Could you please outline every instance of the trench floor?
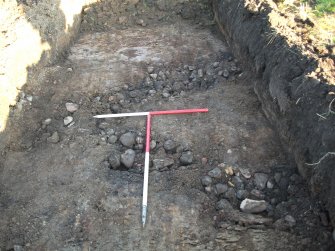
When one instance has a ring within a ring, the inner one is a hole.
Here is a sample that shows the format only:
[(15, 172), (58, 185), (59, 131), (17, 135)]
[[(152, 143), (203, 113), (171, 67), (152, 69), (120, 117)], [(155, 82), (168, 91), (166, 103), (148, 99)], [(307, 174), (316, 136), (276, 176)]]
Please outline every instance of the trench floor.
[[(5, 251), (18, 244), (26, 250), (306, 250), (310, 247), (321, 247), (323, 231), (319, 218), (313, 215), (311, 202), (304, 183), (294, 184), (298, 191), (289, 192), (290, 176), (300, 177), (286, 159), (287, 153), (282, 147), (276, 134), (265, 118), (253, 90), (253, 74), (243, 70), (215, 29), (209, 29), (183, 22), (169, 24), (145, 27), (136, 26), (125, 29), (114, 29), (104, 32), (82, 34), (71, 48), (68, 57), (61, 64), (49, 68), (45, 83), (38, 88), (27, 89), (26, 94), (32, 96), (32, 101), (22, 97), (18, 107), (25, 112), (27, 120), (20, 125), (28, 129), (20, 138), (28, 142), (25, 149), (9, 149), (4, 157), (0, 171), (1, 190), (0, 197), (0, 242)], [(115, 112), (128, 112), (208, 107), (209, 112), (205, 114), (154, 117), (152, 127), (152, 137), (156, 145), (152, 151), (151, 159), (168, 159), (172, 163), (162, 168), (152, 166), (149, 178), (148, 221), (143, 229), (140, 216), (141, 210), (144, 155), (141, 140), (145, 135), (145, 121), (144, 117), (97, 120), (92, 115)], [(265, 173), (273, 182), (275, 187), (262, 189), (260, 196), (269, 203), (269, 209), (256, 216), (239, 212), (240, 199), (215, 194), (215, 184), (225, 183), (236, 193), (240, 184), (235, 184), (236, 176), (240, 177), (244, 190), (249, 191), (256, 188), (254, 173)], [(108, 161), (111, 154), (122, 153), (127, 149), (118, 139), (126, 132), (132, 132), (138, 136), (138, 144), (133, 147), (136, 153), (135, 162), (131, 168), (124, 167), (113, 169)], [(216, 166), (222, 171), (222, 178), (214, 178), (212, 185), (205, 189), (201, 182), (202, 178)], [(297, 220), (294, 227), (274, 223), (289, 213)], [(191, 151), (193, 158), (191, 165), (182, 165), (179, 158), (184, 151)], [(216, 211), (216, 202), (224, 198), (231, 202), (232, 208)], [(176, 152), (169, 153), (164, 150), (164, 143), (170, 139), (178, 145)], [(275, 173), (280, 173), (283, 179), (287, 176), (288, 184), (281, 187), (273, 181)], [(78, 103), (79, 109), (71, 114), (66, 110), (66, 102)], [(71, 115), (74, 123), (65, 127), (63, 118)], [(252, 178), (243, 178), (239, 168), (250, 171)], [(53, 143), (48, 140), (56, 131), (60, 139)], [(231, 167), (234, 173), (225, 172)]]

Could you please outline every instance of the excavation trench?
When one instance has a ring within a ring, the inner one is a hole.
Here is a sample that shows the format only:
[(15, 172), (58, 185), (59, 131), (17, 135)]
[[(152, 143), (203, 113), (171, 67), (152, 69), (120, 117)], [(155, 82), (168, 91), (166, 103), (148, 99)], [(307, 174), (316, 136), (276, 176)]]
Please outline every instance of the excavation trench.
[[(290, 154), (281, 144), (279, 137), (264, 115), (254, 89), (255, 74), (237, 59), (221, 34), (220, 30), (212, 21), (214, 17), (208, 2), (191, 3), (158, 1), (151, 3), (121, 4), (105, 1), (85, 9), (78, 37), (69, 48), (67, 55), (51, 66), (45, 67), (43, 81), (33, 83), (36, 75), (32, 75), (12, 113), (7, 129), (7, 147), (1, 159), (0, 230), (1, 250), (130, 250), (330, 250), (332, 246), (331, 229), (327, 213), (309, 194), (307, 185), (290, 160)], [(144, 157), (145, 119), (141, 117), (98, 119), (92, 117), (97, 114), (177, 109), (208, 108), (209, 112), (204, 114), (152, 117), (151, 161), (149, 179), (148, 215), (146, 228), (142, 229), (141, 212)], [(246, 198), (264, 202), (265, 208), (259, 213), (242, 212), (239, 205)]]

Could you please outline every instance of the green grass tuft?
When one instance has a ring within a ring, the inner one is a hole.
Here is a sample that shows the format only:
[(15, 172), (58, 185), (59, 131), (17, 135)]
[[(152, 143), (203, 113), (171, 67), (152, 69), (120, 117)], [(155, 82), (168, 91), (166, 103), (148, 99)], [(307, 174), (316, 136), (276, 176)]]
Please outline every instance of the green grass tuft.
[(335, 13), (335, 0), (316, 0), (315, 10), (318, 15), (327, 14)]

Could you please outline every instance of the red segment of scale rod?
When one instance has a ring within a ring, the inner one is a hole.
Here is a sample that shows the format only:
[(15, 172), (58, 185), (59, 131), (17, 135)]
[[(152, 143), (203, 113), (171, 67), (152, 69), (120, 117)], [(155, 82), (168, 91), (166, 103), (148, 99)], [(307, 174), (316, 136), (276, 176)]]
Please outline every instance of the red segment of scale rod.
[(151, 126), (151, 115), (150, 112), (147, 116), (147, 120), (146, 133), (146, 148), (145, 150), (148, 154), (150, 151), (150, 142)]
[(149, 114), (154, 115), (167, 115), (178, 114), (182, 114), (195, 113), (208, 112), (208, 109), (205, 109), (202, 108), (198, 109), (191, 109), (177, 110), (173, 110), (157, 111), (153, 111), (149, 112)]

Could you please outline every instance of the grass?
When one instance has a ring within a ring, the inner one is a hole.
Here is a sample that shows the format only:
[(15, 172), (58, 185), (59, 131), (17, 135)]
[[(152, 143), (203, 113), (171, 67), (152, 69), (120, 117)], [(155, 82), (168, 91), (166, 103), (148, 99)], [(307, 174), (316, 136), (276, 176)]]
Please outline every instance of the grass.
[(320, 45), (335, 45), (335, 0), (280, 0), (277, 1), (279, 9), (284, 12), (289, 12), (294, 13), (304, 20), (308, 18), (314, 22), (315, 26), (309, 29), (309, 33), (316, 38), (316, 43)]
[(314, 9), (317, 15), (320, 16), (324, 15), (325, 14), (330, 14), (335, 13), (335, 0), (316, 0), (314, 7)]

